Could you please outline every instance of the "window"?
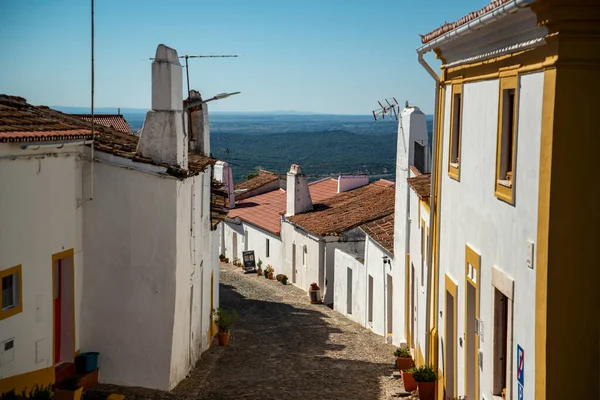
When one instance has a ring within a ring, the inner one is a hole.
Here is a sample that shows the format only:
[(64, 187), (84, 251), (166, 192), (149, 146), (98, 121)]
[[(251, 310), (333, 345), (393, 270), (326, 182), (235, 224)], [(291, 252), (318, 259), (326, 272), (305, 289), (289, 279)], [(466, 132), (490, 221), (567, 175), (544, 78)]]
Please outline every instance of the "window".
[(451, 123), (449, 147), (449, 159), (448, 172), (450, 177), (459, 181), (460, 164), (460, 160), (462, 120), (462, 84), (456, 84), (452, 86), (451, 113)]
[(368, 322), (372, 323), (373, 321), (373, 299), (374, 283), (373, 278), (370, 274), (368, 277)]
[(497, 149), (495, 194), (498, 198), (511, 204), (513, 203), (514, 185), (515, 158), (517, 115), (517, 76), (501, 77), (500, 84), (499, 113), (498, 124)]
[(427, 241), (425, 224), (424, 220), (421, 220), (421, 286), (424, 286), (425, 276), (425, 265), (426, 259), (425, 261), (426, 255), (426, 239)]
[(0, 272), (2, 294), (0, 298), (0, 320), (4, 319), (19, 313), (22, 311), (22, 276), (21, 265), (19, 265)]
[(270, 257), (270, 241), (267, 237), (266, 240), (266, 257)]
[(429, 172), (426, 167), (425, 156), (425, 145), (415, 141), (414, 144), (414, 166), (422, 173), (427, 173)]
[(248, 251), (249, 250), (248, 237), (248, 230), (245, 230), (244, 235), (244, 251)]
[(303, 251), (302, 262), (303, 266), (306, 266), (307, 251), (307, 247), (305, 244), (303, 247)]

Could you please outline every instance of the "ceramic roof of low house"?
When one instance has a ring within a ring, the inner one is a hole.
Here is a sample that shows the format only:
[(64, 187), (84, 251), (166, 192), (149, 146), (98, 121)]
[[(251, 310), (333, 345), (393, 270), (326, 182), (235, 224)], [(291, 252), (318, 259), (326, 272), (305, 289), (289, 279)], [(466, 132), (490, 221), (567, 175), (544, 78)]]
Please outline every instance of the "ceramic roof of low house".
[(361, 229), (374, 240), (382, 246), (388, 252), (393, 255), (394, 251), (394, 214), (390, 214), (366, 224), (361, 225)]
[[(129, 134), (133, 134), (131, 128), (122, 114), (94, 114), (94, 120), (95, 124), (99, 124), (104, 126), (113, 128), (121, 132)], [(91, 123), (92, 118), (91, 114), (69, 114), (79, 118), (83, 120)]]
[(456, 21), (450, 23), (446, 23), (438, 28), (424, 35), (420, 35), (423, 45), (449, 32), (454, 30), (487, 13), (507, 3), (512, 0), (496, 0), (491, 2), (484, 7), (476, 11), (472, 12), (468, 14)]
[[(0, 142), (31, 142), (77, 140), (91, 139), (91, 123), (74, 116), (43, 106), (35, 106), (28, 104), (24, 98), (0, 94)], [(188, 159), (188, 170), (184, 170), (179, 167), (158, 163), (147, 157), (142, 157), (137, 154), (138, 137), (130, 134), (126, 134), (113, 128), (97, 124), (94, 129), (95, 149), (101, 151), (129, 159), (138, 162), (167, 167), (167, 173), (180, 178), (197, 174), (216, 162), (216, 160), (202, 155), (190, 153)]]
[(314, 202), (314, 210), (288, 217), (289, 221), (305, 230), (321, 236), (339, 236), (344, 232), (387, 215), (393, 213), (395, 196), (394, 183), (386, 180), (380, 180), (370, 184), (345, 192), (336, 195), (320, 202)]
[[(229, 217), (232, 218), (238, 217), (242, 220), (274, 234), (279, 236), (281, 227), (280, 225), (281, 215), (285, 213), (286, 209), (286, 191), (282, 189), (278, 189), (266, 193), (253, 196), (236, 202), (236, 208), (229, 210)], [(313, 201), (321, 201), (337, 194), (337, 180), (331, 179), (324, 179), (324, 180), (313, 182), (308, 185), (310, 194)]]
[(235, 197), (241, 196), (247, 192), (257, 189), (265, 185), (274, 181), (282, 178), (282, 176), (278, 174), (265, 170), (259, 170), (258, 175), (254, 177), (239, 183), (234, 186)]
[(422, 174), (415, 177), (407, 178), (408, 185), (416, 192), (417, 196), (421, 199), (426, 199), (430, 197), (431, 183), (431, 174)]

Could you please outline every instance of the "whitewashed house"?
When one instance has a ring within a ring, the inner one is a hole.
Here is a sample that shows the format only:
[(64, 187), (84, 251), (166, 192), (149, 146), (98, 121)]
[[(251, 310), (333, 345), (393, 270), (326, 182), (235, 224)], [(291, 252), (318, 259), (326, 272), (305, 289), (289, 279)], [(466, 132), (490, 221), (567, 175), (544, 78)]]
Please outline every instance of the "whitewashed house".
[[(282, 237), (284, 245), (284, 274), (291, 278), (291, 282), (306, 291), (313, 282), (319, 285), (324, 303), (334, 304), (335, 270), (335, 250), (340, 249), (356, 258), (361, 258), (364, 251), (365, 233), (358, 228), (363, 224), (392, 213), (394, 193), (392, 182), (382, 180), (365, 185), (361, 179), (349, 179), (344, 192), (321, 201), (312, 201), (305, 176), (299, 165), (292, 165), (287, 178), (287, 206), (285, 216), (282, 222)], [(352, 281), (352, 275), (347, 280)]]
[[(417, 331), (418, 342), (425, 343), (423, 362), (433, 364), (440, 374), (438, 397), (464, 395), (473, 400), (600, 398), (600, 321), (598, 314), (600, 273), (597, 250), (600, 239), (595, 227), (600, 223), (598, 208), (597, 149), (600, 144), (597, 126), (597, 96), (600, 86), (596, 73), (600, 64), (600, 5), (597, 1), (575, 0), (497, 0), (480, 10), (422, 36), (424, 45), (418, 49), (419, 59), (436, 82), (436, 109), (434, 165), (432, 172), (431, 211), (431, 256), (427, 260), (426, 303), (416, 302), (418, 317), (425, 316), (425, 332)], [(423, 57), (430, 50), (443, 62), (439, 75), (425, 62)], [(565, 359), (572, 361), (574, 368), (565, 368)]]
[[(218, 239), (213, 228), (226, 216), (225, 193), (211, 180), (213, 160), (205, 146), (201, 151), (186, 139), (182, 93), (181, 68), (175, 50), (159, 45), (152, 67), (153, 99), (141, 138), (99, 125), (95, 127), (94, 148), (80, 146), (91, 142), (89, 122), (43, 107), (34, 107), (17, 97), (0, 96), (0, 186), (4, 189), (0, 201), (0, 215), (4, 222), (0, 243), (0, 275), (3, 281), (2, 311), (0, 315), (0, 392), (54, 382), (73, 373), (73, 357), (80, 352), (99, 351), (99, 382), (170, 390), (183, 378), (209, 344), (214, 333), (210, 309), (218, 305)], [(196, 138), (209, 133), (197, 128)]]

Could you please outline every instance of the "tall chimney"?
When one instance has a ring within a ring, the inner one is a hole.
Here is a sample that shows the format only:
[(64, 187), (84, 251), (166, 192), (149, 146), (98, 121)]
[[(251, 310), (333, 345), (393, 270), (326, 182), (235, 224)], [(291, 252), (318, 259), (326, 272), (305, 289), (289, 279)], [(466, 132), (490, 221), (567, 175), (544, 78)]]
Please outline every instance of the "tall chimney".
[(170, 165), (177, 165), (184, 169), (188, 169), (188, 144), (184, 134), (185, 125), (182, 98), (182, 69), (176, 51), (160, 43), (157, 49), (155, 58), (152, 64), (152, 110), (147, 112), (137, 150), (139, 155), (151, 158), (153, 161)]
[(286, 197), (287, 203), (286, 216), (291, 216), (314, 209), (308, 186), (308, 179), (302, 172), (300, 165), (292, 164), (288, 173), (287, 174), (287, 190)]
[[(191, 123), (189, 133), (189, 149), (191, 153), (201, 154), (206, 156), (210, 156), (210, 137), (209, 124), (208, 105), (206, 103), (193, 107), (189, 110)], [(190, 90), (190, 102), (202, 101), (200, 93), (195, 90)]]

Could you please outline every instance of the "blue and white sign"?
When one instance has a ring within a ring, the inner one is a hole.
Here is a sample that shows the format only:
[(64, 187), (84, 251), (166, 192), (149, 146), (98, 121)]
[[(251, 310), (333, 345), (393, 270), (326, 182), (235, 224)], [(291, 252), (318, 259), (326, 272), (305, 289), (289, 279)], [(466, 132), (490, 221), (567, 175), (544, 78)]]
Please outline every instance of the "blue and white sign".
[(517, 345), (517, 369), (518, 391), (518, 400), (523, 400), (524, 396), (523, 391), (524, 393), (524, 352), (523, 348), (519, 345)]

